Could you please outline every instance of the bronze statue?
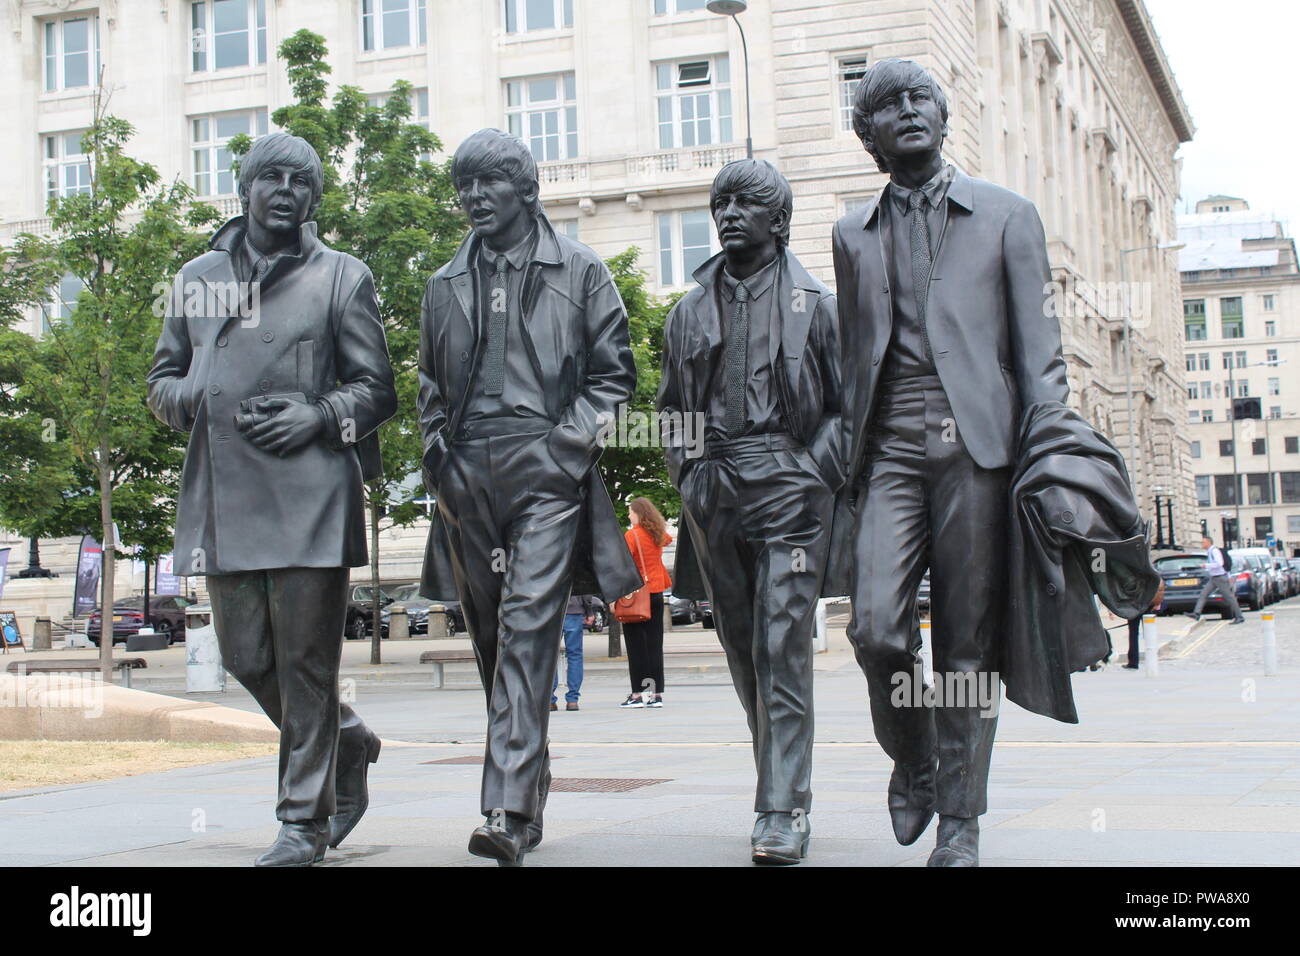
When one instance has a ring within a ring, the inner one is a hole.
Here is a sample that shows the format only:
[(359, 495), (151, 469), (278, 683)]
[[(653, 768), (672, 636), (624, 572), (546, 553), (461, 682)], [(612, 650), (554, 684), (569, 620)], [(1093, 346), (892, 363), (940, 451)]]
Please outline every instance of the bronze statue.
[(191, 434), (178, 499), (175, 551), (178, 575), (206, 575), (223, 662), (280, 729), (278, 839), (256, 862), (266, 866), (311, 865), (345, 838), (367, 809), (367, 767), (379, 757), (380, 740), (338, 696), (338, 675), (350, 568), (367, 564), (362, 484), (379, 467), (376, 429), (396, 411), (394, 381), (370, 272), (359, 260), (324, 246), (311, 219), (322, 194), (320, 158), (305, 140), (279, 132), (258, 138), (243, 161), (239, 188), (244, 214), (227, 222), (212, 238), (210, 251), (186, 264), (176, 279), (148, 382), (148, 405), (162, 421)]

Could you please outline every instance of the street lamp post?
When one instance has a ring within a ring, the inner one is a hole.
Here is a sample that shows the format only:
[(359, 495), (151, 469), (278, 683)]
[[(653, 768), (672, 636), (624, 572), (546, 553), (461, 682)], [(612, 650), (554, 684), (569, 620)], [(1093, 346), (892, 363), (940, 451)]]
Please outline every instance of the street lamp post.
[(713, 14), (732, 17), (740, 33), (744, 67), (745, 84), (746, 150), (747, 158), (753, 159), (751, 114), (750, 109), (751, 96), (750, 91), (749, 68), (746, 37), (737, 15), (746, 11), (748, 7), (748, 0), (709, 0), (705, 8)]
[[(1240, 516), (1241, 505), (1240, 500), (1245, 491), (1238, 468), (1238, 457), (1236, 437), (1236, 428), (1235, 401), (1236, 401), (1234, 372), (1236, 367), (1232, 354), (1227, 351), (1229, 371), (1228, 387), (1229, 391), (1229, 402), (1228, 411), (1230, 422), (1230, 442), (1232, 449), (1234, 491), (1233, 495), (1234, 507), (1234, 525), (1236, 538), (1240, 540), (1241, 533)], [(1271, 362), (1253, 363), (1241, 366), (1242, 368), (1265, 367), (1276, 367), (1283, 362), (1279, 360)], [(1270, 469), (1268, 475), (1270, 499), (1272, 496), (1272, 474)], [(1266, 436), (1265, 441), (1267, 453), (1267, 425), (1265, 425)]]

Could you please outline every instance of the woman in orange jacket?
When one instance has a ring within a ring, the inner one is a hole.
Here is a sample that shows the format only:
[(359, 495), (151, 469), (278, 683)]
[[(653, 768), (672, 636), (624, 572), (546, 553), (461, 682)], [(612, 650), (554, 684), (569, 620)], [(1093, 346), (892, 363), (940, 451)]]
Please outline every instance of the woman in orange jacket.
[(665, 519), (648, 499), (639, 496), (629, 504), (631, 527), (625, 534), (626, 542), (639, 571), (650, 592), (650, 617), (648, 621), (624, 624), (624, 634), (627, 647), (631, 687), (631, 693), (620, 706), (624, 708), (662, 708), (664, 687), (663, 640), (663, 593), (671, 587), (671, 580), (662, 560), (662, 550), (672, 539), (667, 531)]

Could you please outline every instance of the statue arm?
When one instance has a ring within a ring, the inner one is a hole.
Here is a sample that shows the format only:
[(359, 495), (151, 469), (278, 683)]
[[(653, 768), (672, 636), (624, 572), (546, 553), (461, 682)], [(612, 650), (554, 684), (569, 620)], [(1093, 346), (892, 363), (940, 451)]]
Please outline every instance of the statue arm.
[(844, 462), (842, 430), (842, 384), (838, 310), (836, 297), (832, 295), (819, 296), (813, 327), (822, 383), (823, 406), (822, 417), (811, 443), (810, 452), (834, 492), (838, 490), (846, 478)]
[(334, 330), (335, 364), (339, 385), (321, 396), (319, 400), (333, 412), (333, 420), (327, 424), (332, 445), (340, 448), (356, 443), (371, 433), (396, 413), (397, 401), (392, 369), (372, 278), (369, 270), (365, 268), (343, 303), (337, 306), (338, 321)]
[(673, 485), (680, 489), (683, 469), (687, 463), (682, 429), (683, 423), (683, 401), (679, 374), (680, 348), (678, 330), (683, 320), (681, 300), (671, 310), (665, 322), (662, 354), (660, 386), (656, 400), (656, 408), (663, 423), (661, 436), (664, 449), (667, 469)]
[(171, 290), (161, 332), (155, 348), (153, 364), (147, 378), (147, 403), (154, 415), (172, 428), (188, 432), (192, 428), (197, 408), (196, 391), (202, 389), (206, 383), (200, 381), (201, 363), (195, 361), (196, 351), (190, 340), (183, 307), (182, 276), (178, 273)]
[(1045, 401), (1064, 402), (1068, 395), (1066, 367), (1062, 354), (1061, 334), (1058, 319), (1046, 306), (1051, 276), (1043, 226), (1034, 205), (1026, 200), (1013, 209), (1005, 225), (1003, 235), (1003, 256), (1007, 293), (1007, 310), (1015, 380), (1023, 408)]
[(445, 398), (435, 375), (434, 362), (434, 325), (436, 320), (433, 302), (436, 277), (432, 277), (427, 284), (421, 307), (418, 370), (419, 387), (417, 401), (418, 413), (423, 443), (422, 464), (426, 489), (435, 492), (437, 475), (447, 452), (446, 439), (443, 430), (448, 420)]

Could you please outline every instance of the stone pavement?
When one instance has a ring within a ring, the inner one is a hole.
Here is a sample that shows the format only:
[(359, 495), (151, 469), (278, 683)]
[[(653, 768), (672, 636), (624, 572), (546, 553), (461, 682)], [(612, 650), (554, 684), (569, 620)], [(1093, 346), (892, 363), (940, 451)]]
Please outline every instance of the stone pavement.
[[(1275, 606), (1282, 674), (1263, 677), (1258, 614), (1241, 628), (1163, 618), (1160, 627), (1175, 639), (1164, 651), (1156, 679), (1114, 666), (1074, 677), (1082, 723), (1065, 726), (1003, 703), (982, 840), (983, 865), (1296, 864), (1300, 855), (1300, 599)], [(547, 812), (547, 839), (526, 865), (747, 865), (754, 774), (744, 721), (719, 654), (670, 657), (664, 710), (621, 711), (615, 704), (626, 694), (626, 673), (620, 662), (590, 663), (581, 712), (552, 714), (551, 731), (556, 785)], [(274, 836), (274, 758), (261, 758), (40, 791), (0, 794), (0, 864), (245, 866)], [(470, 664), (464, 672), (448, 667), (448, 688), (434, 691), (419, 668), (391, 679), (355, 680), (356, 707), (387, 743), (371, 774), (372, 808), (344, 847), (327, 855), (326, 866), (494, 865), (465, 853), (466, 838), (476, 824), (483, 731), (482, 697)], [(864, 684), (840, 627), (831, 627), (831, 650), (817, 657), (813, 837), (807, 866), (922, 865), (933, 843), (933, 828), (912, 848), (893, 841), (883, 796), (891, 766), (871, 736)], [(251, 710), (254, 705), (233, 685), (222, 702)], [(674, 639), (705, 647), (711, 635), (694, 629)], [(344, 676), (369, 666), (352, 661)], [(588, 642), (603, 649), (604, 634)]]

